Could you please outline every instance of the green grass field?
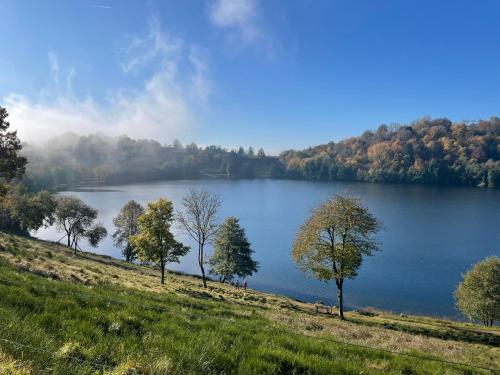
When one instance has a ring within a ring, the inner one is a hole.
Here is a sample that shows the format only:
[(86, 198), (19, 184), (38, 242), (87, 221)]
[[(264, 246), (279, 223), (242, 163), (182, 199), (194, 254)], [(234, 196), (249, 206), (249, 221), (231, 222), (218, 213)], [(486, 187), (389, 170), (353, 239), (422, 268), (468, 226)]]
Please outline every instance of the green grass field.
[[(313, 306), (280, 296), (252, 291), (245, 292), (212, 281), (206, 291), (198, 278), (170, 273), (165, 286), (160, 286), (158, 272), (153, 269), (87, 253), (75, 255), (62, 245), (0, 234), (0, 374), (320, 374), (473, 374), (490, 372), (466, 365), (494, 368), (500, 368), (500, 330), (496, 327), (486, 329), (476, 325), (412, 316), (404, 318), (379, 312), (369, 314), (347, 313), (347, 322), (325, 314), (315, 315)], [(456, 365), (444, 361), (464, 363)]]

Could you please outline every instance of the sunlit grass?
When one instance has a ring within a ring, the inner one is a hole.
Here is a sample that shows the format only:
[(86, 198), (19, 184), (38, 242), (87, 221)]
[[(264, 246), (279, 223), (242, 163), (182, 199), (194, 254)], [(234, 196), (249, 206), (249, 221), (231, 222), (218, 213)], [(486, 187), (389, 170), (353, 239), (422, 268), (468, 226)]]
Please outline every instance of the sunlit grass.
[[(467, 330), (466, 324), (435, 322), (430, 318), (420, 322), (411, 316), (408, 323), (390, 315), (369, 317), (350, 313), (346, 323), (330, 316), (312, 314), (310, 306), (287, 298), (251, 291), (246, 293), (213, 282), (205, 291), (197, 278), (171, 273), (164, 288), (159, 285), (158, 273), (154, 270), (95, 255), (75, 256), (63, 247), (48, 243), (0, 235), (0, 297), (0, 338), (30, 346), (22, 347), (0, 340), (0, 367), (4, 373), (56, 373), (60, 374), (101, 372), (121, 374), (146, 373), (171, 374), (224, 374), (228, 373), (253, 374), (367, 374), (454, 374), (477, 373), (481, 371), (431, 361), (396, 355), (375, 350), (341, 344), (336, 341), (345, 341), (423, 356), (492, 366), (500, 363), (500, 353), (497, 347), (486, 343), (461, 341), (459, 336), (445, 340), (437, 336), (441, 329)], [(499, 331), (482, 332), (494, 341)], [(425, 327), (429, 332), (410, 331), (410, 327)], [(384, 327), (389, 321), (402, 327)]]

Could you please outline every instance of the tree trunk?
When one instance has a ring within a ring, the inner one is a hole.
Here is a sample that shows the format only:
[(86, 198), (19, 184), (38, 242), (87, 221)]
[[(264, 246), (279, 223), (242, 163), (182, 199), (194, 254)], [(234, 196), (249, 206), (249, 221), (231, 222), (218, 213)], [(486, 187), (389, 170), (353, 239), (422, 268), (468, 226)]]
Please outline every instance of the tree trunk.
[(207, 288), (207, 284), (206, 280), (205, 271), (202, 263), (200, 263), (200, 267), (202, 272), (202, 277), (204, 288)]
[(343, 308), (343, 280), (341, 280), (336, 282), (337, 286), (338, 294), (338, 300), (339, 314), (339, 318), (342, 320), (344, 320)]
[(162, 286), (164, 284), (164, 280), (165, 266), (164, 264), (161, 264), (161, 282)]
[(71, 247), (71, 243), (70, 238), (71, 238), (70, 234), (67, 234), (67, 246), (70, 247)]
[(202, 273), (202, 278), (204, 287), (207, 288), (206, 278), (205, 276), (205, 272), (203, 264), (203, 260), (204, 256), (203, 251), (203, 246), (200, 242), (199, 247), (199, 254), (198, 258), (200, 269)]

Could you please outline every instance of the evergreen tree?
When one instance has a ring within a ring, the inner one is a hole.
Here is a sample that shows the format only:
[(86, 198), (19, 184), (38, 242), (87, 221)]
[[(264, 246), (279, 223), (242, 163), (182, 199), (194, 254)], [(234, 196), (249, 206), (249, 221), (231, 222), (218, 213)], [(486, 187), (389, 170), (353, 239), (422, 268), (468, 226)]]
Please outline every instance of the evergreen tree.
[(8, 114), (7, 110), (0, 106), (0, 182), (9, 182), (15, 178), (20, 178), (24, 173), (27, 161), (25, 157), (20, 156), (19, 153), (22, 147), (20, 139), (17, 136), (17, 131), (8, 131), (10, 124), (7, 120)]
[(247, 238), (244, 230), (239, 223), (239, 219), (235, 217), (228, 217), (221, 226), (215, 239), (214, 253), (209, 262), (211, 266), (211, 273), (220, 275), (221, 281), (230, 280), (236, 275), (239, 277), (245, 277), (250, 276), (258, 270), (258, 263), (252, 259), (252, 255), (253, 251)]

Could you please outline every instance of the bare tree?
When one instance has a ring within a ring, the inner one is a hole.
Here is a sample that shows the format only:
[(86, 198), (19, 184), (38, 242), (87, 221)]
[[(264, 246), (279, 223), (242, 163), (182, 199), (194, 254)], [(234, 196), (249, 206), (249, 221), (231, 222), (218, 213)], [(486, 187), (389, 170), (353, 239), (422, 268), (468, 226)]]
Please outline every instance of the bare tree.
[(184, 212), (178, 212), (178, 221), (185, 232), (198, 243), (198, 262), (202, 275), (204, 287), (207, 287), (204, 265), (204, 246), (211, 241), (211, 239), (216, 233), (218, 229), (217, 218), (217, 212), (220, 207), (221, 202), (218, 196), (205, 190), (198, 191), (190, 188), (189, 192), (183, 199)]

